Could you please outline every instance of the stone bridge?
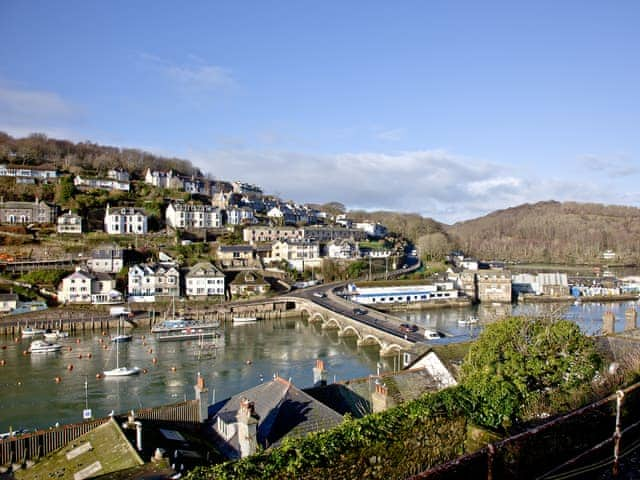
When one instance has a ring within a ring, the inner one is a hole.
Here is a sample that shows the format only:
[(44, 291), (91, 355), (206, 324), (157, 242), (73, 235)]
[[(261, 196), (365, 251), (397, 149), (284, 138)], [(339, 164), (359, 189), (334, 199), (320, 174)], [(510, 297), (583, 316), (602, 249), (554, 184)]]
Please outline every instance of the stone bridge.
[(354, 319), (349, 316), (332, 310), (305, 299), (295, 298), (296, 310), (307, 316), (309, 323), (320, 323), (322, 330), (336, 330), (339, 337), (355, 337), (358, 346), (377, 345), (380, 349), (380, 356), (395, 356), (402, 352), (413, 349), (415, 343), (401, 337), (385, 331), (373, 325), (369, 325)]

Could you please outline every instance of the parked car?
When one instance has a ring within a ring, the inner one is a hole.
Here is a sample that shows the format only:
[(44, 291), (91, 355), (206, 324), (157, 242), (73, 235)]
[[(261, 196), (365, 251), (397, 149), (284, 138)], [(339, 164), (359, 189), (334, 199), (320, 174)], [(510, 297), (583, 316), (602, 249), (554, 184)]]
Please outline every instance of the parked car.
[(326, 294), (322, 292), (317, 292), (313, 293), (313, 296), (320, 298), (325, 298), (326, 296)]
[(417, 332), (418, 328), (416, 325), (406, 323), (402, 323), (401, 325), (400, 323), (400, 329), (402, 332), (409, 333)]
[(355, 308), (353, 311), (354, 314), (359, 315), (363, 315), (367, 313), (367, 310), (360, 308)]
[(434, 340), (442, 338), (443, 335), (439, 332), (435, 331), (436, 330), (425, 329), (424, 335), (425, 339), (430, 340)]

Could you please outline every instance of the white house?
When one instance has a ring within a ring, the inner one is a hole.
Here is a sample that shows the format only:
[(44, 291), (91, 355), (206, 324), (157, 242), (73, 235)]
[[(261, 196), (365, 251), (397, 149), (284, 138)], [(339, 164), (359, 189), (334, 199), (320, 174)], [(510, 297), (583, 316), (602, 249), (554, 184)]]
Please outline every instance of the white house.
[(326, 245), (326, 253), (329, 258), (338, 259), (351, 259), (360, 257), (360, 252), (358, 244), (356, 242), (344, 239), (341, 239), (332, 241)]
[(112, 208), (107, 204), (104, 221), (105, 231), (110, 234), (145, 234), (148, 232), (147, 227), (147, 216), (143, 210), (137, 208), (127, 207), (116, 207)]
[(162, 171), (152, 171), (148, 168), (145, 174), (145, 183), (150, 184), (158, 188), (183, 189), (184, 187), (183, 181), (180, 179), (178, 175), (174, 174), (172, 170), (166, 172)]
[(277, 241), (272, 244), (271, 261), (286, 260), (291, 267), (301, 271), (305, 269), (305, 266), (312, 267), (317, 267), (321, 265), (322, 261), (320, 254), (320, 246), (318, 241), (299, 241), (287, 240), (285, 241)]
[(10, 293), (6, 294), (0, 294), (0, 313), (7, 313), (15, 309), (17, 306), (19, 298), (17, 294)]
[(92, 251), (87, 261), (87, 267), (93, 272), (116, 273), (120, 272), (124, 266), (125, 262), (124, 260), (125, 254), (124, 250), (115, 244), (113, 245), (104, 245), (99, 247)]
[(185, 228), (189, 229), (196, 228), (219, 228), (222, 224), (221, 214), (218, 208), (211, 205), (203, 205), (179, 202), (171, 202), (165, 211), (166, 224), (173, 228)]
[(184, 191), (189, 193), (196, 194), (205, 194), (205, 184), (201, 179), (193, 177), (182, 178), (182, 183)]
[(61, 234), (82, 234), (82, 217), (69, 211), (68, 212), (58, 217), (57, 222), (57, 232)]
[(0, 164), (0, 176), (6, 176), (20, 178), (28, 178), (43, 181), (47, 181), (50, 179), (55, 179), (58, 177), (58, 173), (56, 169), (43, 166), (10, 165), (6, 164)]
[(186, 294), (189, 297), (222, 296), (225, 294), (225, 278), (224, 274), (209, 262), (200, 262), (190, 268), (188, 272), (185, 276)]
[(253, 209), (245, 207), (233, 207), (226, 210), (227, 223), (231, 225), (236, 225), (251, 224), (255, 222), (255, 218)]
[(387, 229), (383, 225), (379, 223), (365, 222), (361, 222), (359, 223), (355, 223), (355, 228), (364, 231), (367, 235), (371, 237), (378, 238), (384, 237), (387, 233)]
[(107, 177), (113, 179), (124, 182), (128, 182), (130, 181), (130, 177), (129, 172), (120, 168), (115, 168), (117, 169), (110, 169), (107, 174)]
[[(128, 291), (129, 297), (145, 297), (152, 302), (156, 296), (179, 296), (180, 274), (177, 268), (173, 265), (157, 263), (159, 264), (139, 264), (131, 266), (128, 272)], [(145, 298), (141, 299), (145, 302)]]
[(115, 289), (117, 282), (106, 273), (93, 273), (79, 268), (74, 272), (63, 279), (58, 294), (58, 300), (63, 303), (82, 304), (106, 304), (121, 303), (123, 300), (123, 295)]
[(124, 181), (113, 178), (81, 177), (79, 174), (74, 179), (74, 185), (79, 188), (90, 189), (94, 188), (111, 190), (130, 191), (130, 185), (129, 181)]

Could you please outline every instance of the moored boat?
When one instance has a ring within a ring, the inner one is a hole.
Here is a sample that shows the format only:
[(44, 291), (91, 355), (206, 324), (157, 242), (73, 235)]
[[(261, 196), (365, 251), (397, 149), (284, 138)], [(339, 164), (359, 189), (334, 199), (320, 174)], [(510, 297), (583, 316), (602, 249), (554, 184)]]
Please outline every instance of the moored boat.
[(23, 338), (28, 337), (32, 337), (36, 336), (45, 334), (45, 329), (41, 329), (29, 327), (25, 327), (27, 328), (22, 329), (22, 336)]
[(62, 349), (62, 345), (48, 342), (43, 340), (35, 340), (30, 344), (28, 351), (31, 353), (47, 353), (60, 351)]
[(478, 318), (474, 316), (470, 316), (466, 319), (459, 319), (458, 322), (459, 325), (464, 326), (473, 325), (478, 323)]
[(130, 367), (125, 366), (121, 367), (117, 367), (114, 369), (104, 371), (103, 373), (105, 377), (111, 377), (130, 376), (139, 374), (142, 370), (138, 367)]
[(232, 322), (233, 320), (233, 324), (238, 324), (253, 323), (257, 321), (256, 317), (233, 317)]
[(110, 338), (113, 343), (120, 343), (129, 342), (133, 339), (132, 335), (120, 334), (117, 335)]
[(46, 341), (53, 342), (58, 339), (61, 338), (66, 338), (69, 336), (68, 332), (63, 332), (59, 330), (47, 330), (44, 334), (44, 338)]
[(159, 335), (156, 339), (161, 342), (172, 341), (197, 340), (213, 338), (220, 338), (221, 334), (215, 330), (202, 330), (187, 328), (189, 329), (183, 329), (182, 331), (172, 332), (165, 335)]

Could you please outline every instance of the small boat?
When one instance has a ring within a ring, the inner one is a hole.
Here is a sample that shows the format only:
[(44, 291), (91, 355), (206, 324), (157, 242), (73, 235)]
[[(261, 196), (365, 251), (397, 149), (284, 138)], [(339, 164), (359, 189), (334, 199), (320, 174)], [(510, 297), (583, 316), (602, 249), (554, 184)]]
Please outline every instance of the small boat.
[(44, 329), (40, 329), (29, 327), (25, 327), (27, 328), (22, 329), (22, 336), (23, 338), (28, 337), (39, 336), (37, 335), (42, 335), (47, 331)]
[(459, 319), (458, 322), (459, 325), (464, 326), (473, 325), (478, 323), (478, 318), (474, 316), (470, 316), (466, 319)]
[(198, 331), (218, 329), (220, 326), (219, 322), (210, 323), (202, 324), (190, 321), (182, 321), (180, 325), (173, 324), (173, 321), (164, 321), (160, 326), (152, 328), (152, 333), (157, 334), (167, 334), (177, 332), (182, 332), (188, 329), (197, 329)]
[(59, 330), (47, 330), (44, 334), (44, 339), (47, 341), (52, 342), (60, 338), (66, 338), (69, 336), (68, 332), (63, 332)]
[(110, 338), (113, 343), (120, 343), (129, 342), (133, 339), (132, 335), (120, 334), (117, 335)]
[(217, 331), (211, 330), (186, 329), (179, 332), (173, 332), (166, 335), (159, 335), (156, 339), (161, 342), (170, 341), (198, 340), (208, 338), (220, 338), (221, 334)]
[(140, 368), (135, 366), (133, 367), (121, 366), (123, 367), (117, 367), (114, 369), (104, 371), (103, 373), (105, 377), (112, 377), (131, 376), (139, 374), (142, 370)]
[(31, 353), (47, 353), (60, 351), (62, 349), (62, 345), (48, 342), (43, 340), (34, 340), (31, 344), (28, 350)]
[(237, 324), (254, 323), (257, 321), (256, 317), (233, 317), (233, 324)]

